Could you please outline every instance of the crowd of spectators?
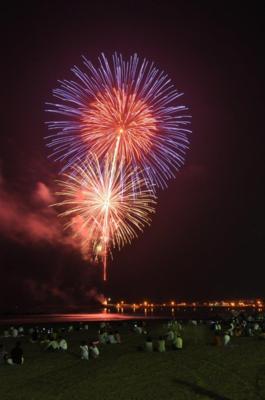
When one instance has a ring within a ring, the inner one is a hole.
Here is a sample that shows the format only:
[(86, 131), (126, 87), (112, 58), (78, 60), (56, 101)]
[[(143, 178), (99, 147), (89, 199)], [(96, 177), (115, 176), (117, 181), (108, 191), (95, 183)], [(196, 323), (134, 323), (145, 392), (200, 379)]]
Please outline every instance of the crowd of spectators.
[[(252, 315), (239, 314), (228, 319), (224, 319), (218, 318), (206, 321), (198, 320), (192, 320), (185, 322), (174, 319), (163, 324), (163, 333), (158, 336), (153, 335), (152, 328), (147, 327), (145, 320), (136, 321), (128, 325), (129, 331), (134, 335), (141, 337), (140, 341), (142, 345), (136, 346), (139, 351), (163, 353), (170, 350), (176, 351), (180, 351), (184, 349), (183, 332), (187, 323), (194, 327), (194, 335), (196, 335), (196, 327), (207, 324), (209, 331), (212, 331), (213, 345), (226, 347), (233, 346), (233, 337), (255, 337), (265, 340), (265, 319), (253, 314)], [(9, 338), (16, 339), (16, 341), (12, 340), (12, 346), (9, 351), (0, 342), (0, 364), (13, 365), (24, 365), (24, 354), (21, 341), (28, 342), (38, 345), (45, 352), (69, 352), (69, 340), (73, 331), (75, 331), (77, 327), (71, 324), (64, 328), (44, 327), (30, 327), (28, 328), (21, 326), (16, 327), (12, 326), (2, 332), (2, 338), (6, 339)], [(98, 328), (97, 336), (86, 340), (82, 340), (79, 346), (81, 360), (97, 359), (104, 351), (104, 346), (113, 345), (122, 345), (121, 333), (108, 322), (101, 322)], [(89, 324), (79, 323), (78, 330), (83, 330), (85, 333), (89, 331)]]

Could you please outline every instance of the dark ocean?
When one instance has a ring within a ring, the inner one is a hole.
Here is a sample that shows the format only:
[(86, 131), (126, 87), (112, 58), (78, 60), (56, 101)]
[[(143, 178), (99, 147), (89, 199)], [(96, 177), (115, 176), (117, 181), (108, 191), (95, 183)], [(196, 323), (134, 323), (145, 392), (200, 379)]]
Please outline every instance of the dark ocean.
[(194, 319), (198, 320), (227, 319), (233, 315), (237, 315), (241, 313), (248, 314), (257, 312), (257, 309), (238, 309), (234, 310), (229, 308), (222, 307), (218, 308), (201, 307), (195, 308), (190, 307), (186, 308), (161, 308), (157, 307), (157, 308), (138, 309), (134, 310), (130, 309), (102, 308), (88, 308), (87, 311), (75, 312), (29, 313), (7, 313), (0, 315), (0, 325), (37, 324), (57, 323), (62, 324), (84, 322), (115, 321), (123, 321), (143, 319), (150, 320), (169, 320), (173, 318), (181, 320), (190, 320)]

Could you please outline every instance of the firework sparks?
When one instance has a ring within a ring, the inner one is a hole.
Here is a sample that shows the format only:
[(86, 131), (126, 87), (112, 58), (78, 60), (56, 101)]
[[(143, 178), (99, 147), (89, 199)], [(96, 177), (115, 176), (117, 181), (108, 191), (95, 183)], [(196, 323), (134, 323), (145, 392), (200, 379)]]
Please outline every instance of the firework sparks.
[(104, 269), (104, 280), (106, 280), (107, 259), (112, 247), (120, 248), (132, 240), (145, 225), (150, 223), (150, 216), (154, 211), (156, 187), (166, 188), (168, 179), (174, 177), (176, 171), (182, 166), (189, 143), (189, 118), (186, 107), (178, 104), (178, 99), (182, 94), (175, 89), (167, 75), (160, 71), (145, 59), (141, 62), (136, 54), (125, 61), (122, 56), (114, 53), (111, 64), (103, 54), (98, 58), (100, 66), (96, 67), (84, 57), (85, 72), (75, 66), (72, 71), (77, 79), (60, 81), (60, 87), (54, 90), (53, 94), (60, 102), (50, 103), (48, 111), (61, 119), (48, 122), (50, 132), (48, 145), (52, 150), (51, 156), (63, 164), (61, 172), (71, 171), (65, 174), (65, 179), (58, 182), (62, 189), (57, 195), (65, 198), (55, 205), (65, 209), (59, 215), (68, 219), (64, 227), (71, 229), (81, 242), (82, 251), (102, 260)]
[[(65, 199), (55, 204), (55, 206), (63, 207), (64, 211), (59, 214), (62, 217), (66, 217), (67, 221), (65, 225), (66, 229), (70, 228), (75, 232), (75, 236), (81, 239), (82, 245), (86, 247), (87, 251), (93, 253), (102, 258), (104, 269), (103, 279), (106, 280), (106, 275), (107, 257), (111, 248), (116, 247), (120, 248), (137, 236), (138, 231), (142, 231), (145, 225), (149, 225), (151, 221), (150, 216), (154, 211), (155, 202), (155, 197), (152, 190), (145, 187), (145, 183), (143, 179), (139, 178), (136, 184), (138, 188), (136, 195), (133, 186), (132, 174), (135, 177), (134, 171), (127, 171), (127, 168), (121, 168), (120, 162), (116, 162), (114, 158), (110, 157), (106, 158), (104, 163), (100, 164), (99, 160), (95, 155), (91, 155), (86, 162), (77, 164), (72, 167), (73, 170), (71, 174), (64, 174), (65, 180), (58, 181), (62, 191), (55, 193)], [(126, 173), (123, 178), (123, 187), (120, 183), (120, 173), (125, 170)]]
[(179, 169), (184, 162), (184, 158), (189, 142), (189, 118), (186, 114), (186, 107), (177, 104), (177, 100), (182, 94), (175, 89), (167, 75), (157, 69), (153, 64), (145, 60), (141, 62), (136, 54), (125, 61), (122, 56), (114, 53), (111, 65), (103, 53), (99, 60), (99, 67), (96, 67), (84, 57), (84, 64), (87, 71), (83, 72), (76, 66), (72, 69), (77, 81), (60, 81), (61, 86), (54, 90), (54, 96), (59, 99), (60, 103), (50, 104), (48, 111), (64, 118), (60, 120), (47, 122), (51, 133), (48, 137), (49, 142), (48, 146), (52, 148), (52, 157), (64, 163), (63, 171), (80, 160), (84, 161), (87, 157), (89, 152), (95, 153), (99, 159), (103, 159), (108, 154), (113, 154), (116, 144), (117, 133), (121, 135), (117, 156), (117, 160), (126, 161), (126, 169), (129, 165), (132, 172), (137, 165), (143, 172), (146, 182), (150, 182), (152, 186), (165, 187), (167, 180), (175, 175), (175, 171)]

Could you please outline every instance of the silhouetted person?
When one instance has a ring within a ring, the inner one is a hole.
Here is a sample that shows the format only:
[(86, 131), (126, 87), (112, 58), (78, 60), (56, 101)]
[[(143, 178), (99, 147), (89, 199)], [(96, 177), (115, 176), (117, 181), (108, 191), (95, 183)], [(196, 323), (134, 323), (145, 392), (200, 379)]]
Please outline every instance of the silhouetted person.
[(12, 365), (13, 364), (22, 365), (24, 362), (23, 351), (21, 347), (21, 343), (19, 342), (17, 342), (15, 347), (11, 350), (11, 358), (8, 358), (7, 362)]
[(0, 344), (0, 364), (5, 364), (7, 361), (7, 352), (4, 348), (3, 344)]
[(31, 341), (32, 343), (36, 343), (38, 340), (38, 333), (37, 329), (34, 329), (34, 330), (31, 335)]

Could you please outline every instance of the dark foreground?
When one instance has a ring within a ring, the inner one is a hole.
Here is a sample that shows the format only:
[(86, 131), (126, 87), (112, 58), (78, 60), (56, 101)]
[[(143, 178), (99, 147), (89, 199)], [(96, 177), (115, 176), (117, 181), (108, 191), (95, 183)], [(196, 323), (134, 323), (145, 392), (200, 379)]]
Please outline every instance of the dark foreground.
[[(100, 358), (86, 361), (80, 359), (79, 345), (81, 340), (89, 340), (97, 335), (98, 324), (90, 324), (89, 331), (75, 331), (65, 335), (70, 349), (65, 353), (47, 353), (37, 344), (30, 343), (27, 337), (21, 339), (25, 357), (25, 364), (21, 366), (0, 365), (0, 399), (7, 400), (80, 400), (84, 399), (103, 400), (183, 400), (209, 400), (260, 400), (265, 399), (265, 342), (255, 337), (247, 337), (232, 338), (230, 347), (213, 347), (213, 334), (207, 326), (193, 326), (185, 323), (183, 332), (184, 349), (178, 352), (168, 349), (166, 353), (147, 353), (138, 351), (137, 346), (143, 344), (145, 338), (130, 331), (130, 322), (112, 324), (120, 331), (123, 343), (114, 345), (105, 345), (100, 347)], [(166, 321), (154, 322), (146, 323), (154, 339), (166, 331)], [(8, 351), (16, 340), (11, 338), (0, 338)]]

